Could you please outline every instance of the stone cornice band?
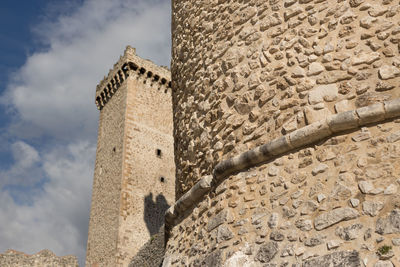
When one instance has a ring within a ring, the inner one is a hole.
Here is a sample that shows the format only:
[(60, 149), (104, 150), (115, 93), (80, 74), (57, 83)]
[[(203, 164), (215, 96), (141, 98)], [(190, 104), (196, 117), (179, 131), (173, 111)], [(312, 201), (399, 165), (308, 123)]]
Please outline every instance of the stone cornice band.
[(95, 102), (98, 109), (101, 110), (108, 101), (130, 75), (136, 74), (138, 78), (142, 77), (148, 80), (152, 83), (156, 83), (167, 88), (171, 88), (171, 84), (170, 73), (168, 69), (161, 67), (159, 67), (150, 61), (142, 59), (135, 54), (135, 49), (129, 46), (128, 45), (123, 55), (109, 72), (107, 76), (96, 86), (96, 97)]
[(365, 125), (382, 121), (400, 116), (400, 98), (371, 105), (354, 110), (340, 113), (330, 116), (323, 120), (308, 125), (265, 144), (243, 153), (230, 159), (225, 160), (216, 165), (213, 171), (213, 176), (206, 176), (201, 179), (187, 192), (182, 196), (167, 210), (165, 219), (167, 225), (174, 225), (175, 220), (184, 213), (184, 211), (200, 201), (204, 195), (208, 193), (214, 185), (226, 178), (230, 175), (247, 169), (269, 160), (275, 157), (296, 149), (306, 146), (338, 133), (349, 130), (353, 130)]

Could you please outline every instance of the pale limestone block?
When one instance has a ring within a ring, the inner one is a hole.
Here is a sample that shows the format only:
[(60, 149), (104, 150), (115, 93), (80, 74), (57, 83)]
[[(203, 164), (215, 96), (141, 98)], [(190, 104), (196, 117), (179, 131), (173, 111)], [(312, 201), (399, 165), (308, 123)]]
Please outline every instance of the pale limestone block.
[(338, 89), (336, 84), (332, 83), (332, 84), (321, 85), (310, 91), (308, 100), (311, 105), (319, 103), (325, 100), (326, 101), (333, 101), (337, 98), (338, 94)]
[(400, 131), (396, 131), (398, 132), (395, 132), (391, 134), (386, 138), (387, 140), (387, 142), (392, 143), (396, 142), (400, 140)]
[(329, 168), (328, 165), (322, 163), (318, 165), (312, 170), (312, 175), (315, 176), (318, 174), (319, 174), (324, 172)]
[(361, 52), (361, 53), (357, 55), (352, 58), (352, 65), (369, 64), (367, 65), (371, 64), (380, 58), (380, 53), (378, 52), (372, 52), (368, 53), (364, 52)]
[(383, 209), (384, 205), (382, 202), (378, 201), (364, 201), (362, 204), (362, 208), (364, 213), (373, 217), (377, 215), (378, 215), (379, 211)]
[(352, 110), (352, 107), (347, 99), (341, 101), (336, 103), (334, 107), (335, 107), (336, 114), (337, 113), (339, 113), (348, 111)]
[(332, 113), (328, 110), (330, 109), (325, 108), (318, 110), (314, 110), (314, 109), (307, 106), (307, 107), (304, 108), (304, 115), (306, 119), (307, 124), (311, 124), (319, 121), (324, 120), (328, 117), (332, 115)]
[(400, 70), (398, 67), (394, 66), (387, 65), (383, 65), (383, 66), (379, 68), (379, 77), (383, 80), (393, 79), (394, 78), (400, 76)]
[(352, 207), (354, 208), (358, 207), (358, 206), (360, 202), (359, 200), (355, 198), (351, 198), (349, 201)]
[(371, 192), (374, 188), (373, 184), (371, 182), (367, 181), (360, 181), (358, 184), (358, 186), (361, 192), (365, 194), (367, 194)]
[(237, 267), (241, 266), (246, 267), (255, 267), (257, 266), (255, 262), (247, 255), (241, 251), (237, 251), (230, 257), (225, 261), (224, 267)]
[(339, 247), (342, 243), (342, 241), (338, 240), (331, 240), (327, 242), (327, 246), (328, 250), (331, 250)]
[(314, 221), (314, 225), (316, 230), (322, 230), (342, 221), (345, 221), (357, 218), (359, 216), (359, 212), (357, 210), (347, 207), (343, 207), (341, 208), (335, 209), (317, 216)]
[(323, 72), (325, 69), (320, 63), (316, 62), (312, 62), (309, 66), (307, 74), (307, 76), (312, 76), (317, 75)]
[(384, 190), (383, 194), (384, 192), (384, 195), (389, 195), (396, 194), (397, 192), (398, 187), (396, 186), (397, 185), (391, 184)]
[(381, 260), (377, 261), (374, 265), (374, 267), (394, 267), (393, 263), (391, 261), (387, 260)]

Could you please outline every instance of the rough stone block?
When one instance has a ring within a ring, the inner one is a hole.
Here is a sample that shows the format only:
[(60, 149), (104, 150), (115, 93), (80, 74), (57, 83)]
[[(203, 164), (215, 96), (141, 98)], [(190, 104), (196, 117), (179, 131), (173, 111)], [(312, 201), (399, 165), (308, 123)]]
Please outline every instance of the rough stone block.
[(376, 232), (383, 235), (384, 234), (390, 234), (394, 233), (396, 234), (400, 233), (400, 209), (394, 209), (390, 214), (390, 215), (385, 218), (378, 218), (377, 222), (376, 223)]
[(280, 155), (287, 152), (291, 150), (292, 148), (289, 144), (287, 137), (283, 136), (283, 137), (272, 140), (271, 142), (267, 144), (267, 151), (272, 155)]
[(356, 251), (339, 251), (341, 252), (336, 252), (322, 256), (321, 256), (304, 261), (302, 266), (305, 267), (326, 266), (335, 267), (361, 267), (361, 260), (358, 252)]
[(233, 219), (231, 212), (228, 210), (223, 210), (216, 215), (215, 215), (211, 218), (210, 219), (207, 225), (207, 231), (209, 232), (211, 231), (220, 225), (226, 222), (231, 222)]
[(385, 118), (385, 111), (384, 107), (382, 103), (379, 103), (365, 107), (359, 108), (356, 111), (360, 119), (359, 121), (360, 125), (364, 125), (370, 123), (381, 121)]
[(400, 98), (398, 98), (393, 100), (387, 101), (384, 102), (385, 112), (385, 118), (391, 118), (395, 117), (400, 116)]
[(340, 113), (327, 118), (327, 122), (331, 131), (335, 133), (338, 132), (353, 129), (358, 127), (359, 123), (359, 119), (355, 111), (349, 111), (341, 113)]
[(335, 209), (328, 212), (322, 214), (315, 218), (314, 223), (315, 229), (318, 230), (322, 230), (342, 221), (345, 221), (357, 218), (359, 216), (359, 212), (355, 209), (347, 207), (343, 207), (341, 208)]
[(297, 148), (307, 145), (320, 140), (330, 135), (331, 131), (328, 125), (325, 121), (319, 121), (299, 129), (289, 134), (288, 137), (290, 144), (292, 147)]

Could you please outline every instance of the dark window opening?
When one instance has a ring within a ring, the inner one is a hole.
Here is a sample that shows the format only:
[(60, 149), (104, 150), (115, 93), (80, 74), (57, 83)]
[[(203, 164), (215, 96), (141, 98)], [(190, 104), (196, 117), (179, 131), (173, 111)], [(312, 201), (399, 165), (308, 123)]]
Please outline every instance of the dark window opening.
[(165, 178), (164, 177), (160, 177), (160, 180), (163, 184), (165, 182)]
[(161, 157), (162, 153), (161, 149), (156, 149), (156, 155), (159, 157)]

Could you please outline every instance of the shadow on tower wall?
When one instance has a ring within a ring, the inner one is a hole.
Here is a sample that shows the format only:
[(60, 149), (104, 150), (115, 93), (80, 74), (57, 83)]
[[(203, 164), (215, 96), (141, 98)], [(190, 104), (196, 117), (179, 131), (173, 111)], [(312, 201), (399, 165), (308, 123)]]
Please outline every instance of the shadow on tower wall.
[(146, 224), (148, 230), (151, 236), (159, 232), (162, 225), (164, 225), (164, 217), (166, 210), (171, 206), (167, 202), (166, 198), (162, 194), (158, 194), (154, 202), (153, 199), (153, 193), (148, 194), (150, 195), (145, 196), (144, 203), (144, 220)]

